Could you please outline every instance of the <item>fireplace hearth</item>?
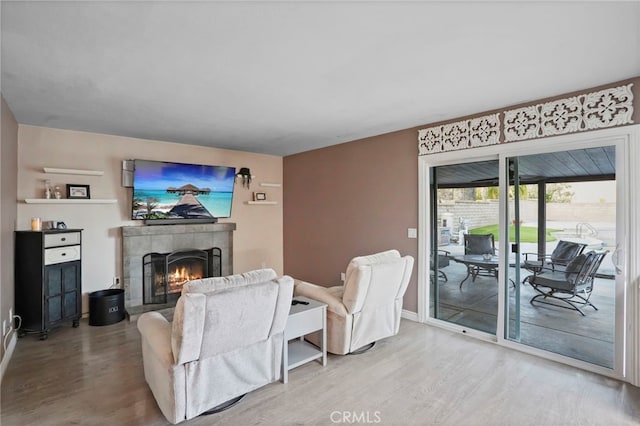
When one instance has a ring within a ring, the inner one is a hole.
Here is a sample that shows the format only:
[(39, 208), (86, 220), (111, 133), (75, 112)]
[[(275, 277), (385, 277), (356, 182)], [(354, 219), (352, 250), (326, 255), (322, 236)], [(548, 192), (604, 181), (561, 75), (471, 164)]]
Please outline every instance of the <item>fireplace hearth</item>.
[(182, 287), (187, 281), (203, 278), (221, 276), (221, 266), (222, 252), (220, 248), (215, 247), (207, 250), (191, 249), (174, 251), (169, 253), (148, 253), (143, 256), (143, 304), (163, 304), (175, 302), (181, 294)]

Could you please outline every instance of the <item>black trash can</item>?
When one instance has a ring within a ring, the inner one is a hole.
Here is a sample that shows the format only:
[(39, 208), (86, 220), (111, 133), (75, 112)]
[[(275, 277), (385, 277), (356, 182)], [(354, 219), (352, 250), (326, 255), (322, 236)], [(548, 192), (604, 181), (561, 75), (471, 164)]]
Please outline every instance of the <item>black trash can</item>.
[(108, 289), (93, 292), (89, 294), (89, 325), (94, 326), (101, 326), (113, 324), (121, 321), (125, 318), (124, 299), (124, 290), (120, 289)]

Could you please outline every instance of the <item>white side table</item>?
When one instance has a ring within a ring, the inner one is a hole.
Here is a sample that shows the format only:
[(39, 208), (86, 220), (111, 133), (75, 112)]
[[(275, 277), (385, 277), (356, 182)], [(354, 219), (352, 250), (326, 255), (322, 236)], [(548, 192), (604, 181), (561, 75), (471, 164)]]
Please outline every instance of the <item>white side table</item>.
[[(327, 305), (304, 297), (295, 297), (294, 300), (308, 302), (308, 304), (292, 304), (284, 332), (284, 339), (282, 361), (282, 379), (283, 383), (288, 383), (288, 371), (294, 368), (313, 360), (317, 360), (326, 366), (327, 355), (326, 352), (326, 309)], [(320, 349), (304, 340), (304, 335), (320, 330), (322, 331), (321, 346)]]

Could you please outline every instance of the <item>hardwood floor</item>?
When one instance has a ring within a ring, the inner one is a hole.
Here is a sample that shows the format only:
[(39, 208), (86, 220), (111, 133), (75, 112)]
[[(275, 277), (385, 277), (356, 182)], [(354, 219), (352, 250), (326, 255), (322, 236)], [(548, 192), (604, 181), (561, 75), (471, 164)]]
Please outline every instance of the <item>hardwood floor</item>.
[[(370, 423), (404, 425), (541, 425), (589, 424), (594, 425), (636, 425), (640, 423), (640, 388), (447, 331), (404, 320), (399, 335), (380, 341), (372, 351), (356, 356), (330, 356), (326, 368), (314, 362), (290, 371), (289, 384), (273, 383), (249, 394), (240, 404), (222, 413), (198, 417), (182, 425), (228, 425), (361, 424)], [(85, 319), (79, 328), (66, 327), (53, 331), (47, 341), (39, 341), (35, 336), (26, 336), (19, 341), (2, 383), (1, 425), (164, 425), (168, 423), (159, 410), (144, 380), (141, 359), (140, 336), (134, 323), (124, 322), (104, 327), (89, 327)]]

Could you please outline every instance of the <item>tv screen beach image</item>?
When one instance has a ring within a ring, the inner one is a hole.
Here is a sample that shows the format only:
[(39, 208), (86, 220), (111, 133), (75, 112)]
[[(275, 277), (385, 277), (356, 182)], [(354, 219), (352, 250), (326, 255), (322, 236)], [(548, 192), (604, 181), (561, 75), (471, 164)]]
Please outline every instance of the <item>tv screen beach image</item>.
[(228, 218), (231, 214), (231, 210), (235, 176), (235, 167), (186, 164), (140, 160), (136, 160), (135, 165), (133, 189), (132, 219), (181, 219)]

